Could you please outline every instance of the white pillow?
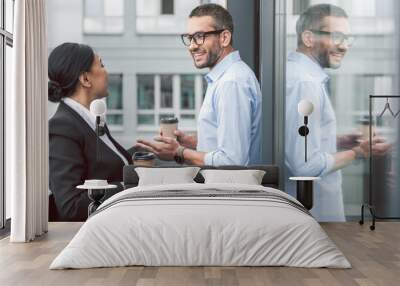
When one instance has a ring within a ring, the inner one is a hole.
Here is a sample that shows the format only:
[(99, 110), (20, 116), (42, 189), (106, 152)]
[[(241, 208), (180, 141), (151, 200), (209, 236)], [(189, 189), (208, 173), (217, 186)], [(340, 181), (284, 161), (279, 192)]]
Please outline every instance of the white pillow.
[(205, 184), (212, 183), (233, 183), (242, 184), (257, 185), (261, 185), (264, 176), (266, 172), (262, 170), (220, 170), (211, 169), (205, 170), (200, 171), (205, 180)]
[(173, 184), (195, 183), (193, 179), (195, 178), (200, 169), (199, 167), (193, 167), (171, 168), (145, 168), (139, 167), (134, 169), (138, 175), (139, 179), (138, 186), (158, 185)]

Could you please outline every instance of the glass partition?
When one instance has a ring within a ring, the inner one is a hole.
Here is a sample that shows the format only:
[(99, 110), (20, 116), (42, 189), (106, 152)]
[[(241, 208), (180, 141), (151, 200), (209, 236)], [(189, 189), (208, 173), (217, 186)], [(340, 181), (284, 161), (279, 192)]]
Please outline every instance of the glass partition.
[(369, 186), (371, 190), (367, 193), (368, 188), (364, 188), (364, 194), (368, 199), (368, 203), (374, 206), (376, 214), (379, 218), (400, 218), (400, 196), (399, 163), (400, 159), (399, 152), (400, 108), (400, 95), (385, 96), (383, 95), (370, 95), (370, 114), (372, 123), (370, 129), (367, 133), (371, 130), (373, 134), (377, 133), (380, 135), (375, 139), (379, 140), (375, 145), (376, 153), (381, 150), (381, 152), (370, 157), (370, 169)]
[[(321, 179), (315, 183), (315, 200), (312, 212), (320, 221), (341, 221), (360, 214), (360, 207), (364, 200), (368, 200), (365, 191), (368, 187), (369, 163), (369, 152), (366, 132), (369, 121), (369, 94), (398, 94), (399, 63), (398, 58), (399, 48), (398, 43), (399, 26), (397, 21), (400, 11), (396, 0), (369, 0), (365, 1), (349, 0), (322, 1), (316, 0), (303, 1), (293, 0), (286, 0), (286, 33), (287, 50), (286, 73), (286, 113), (285, 140), (286, 191), (294, 195), (295, 185), (287, 178), (291, 176), (315, 176)], [(309, 134), (307, 138), (308, 161), (305, 161), (305, 138), (299, 135), (298, 128), (304, 124), (304, 114), (298, 112), (298, 105), (303, 99), (313, 103), (314, 110), (308, 117)], [(373, 135), (375, 140), (381, 139), (383, 144), (392, 142), (390, 133), (400, 130), (391, 126), (379, 126), (379, 123)], [(377, 178), (382, 185), (389, 179), (385, 174)], [(376, 158), (391, 151), (387, 144), (383, 153), (372, 155)], [(400, 210), (400, 202), (396, 208)]]

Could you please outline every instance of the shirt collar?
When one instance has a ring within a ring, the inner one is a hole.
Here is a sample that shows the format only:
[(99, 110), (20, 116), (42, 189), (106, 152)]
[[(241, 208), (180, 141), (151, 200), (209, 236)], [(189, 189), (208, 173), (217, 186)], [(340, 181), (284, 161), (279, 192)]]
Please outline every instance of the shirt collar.
[[(74, 110), (83, 118), (84, 118), (86, 122), (88, 122), (91, 127), (94, 128), (95, 128), (96, 121), (96, 117), (84, 106), (75, 100), (68, 97), (64, 97), (62, 100), (64, 101), (64, 103), (71, 107)], [(102, 121), (104, 121), (104, 118), (105, 117), (101, 116)]]
[(219, 79), (224, 73), (232, 64), (241, 60), (239, 53), (239, 51), (235, 51), (230, 53), (226, 56), (215, 66), (210, 70), (210, 72), (205, 75), (205, 78), (208, 83), (211, 83)]
[(292, 61), (297, 62), (306, 67), (308, 71), (309, 71), (311, 75), (319, 79), (322, 83), (326, 83), (329, 79), (329, 76), (318, 63), (308, 56), (300, 52), (290, 52), (288, 56), (288, 61)]

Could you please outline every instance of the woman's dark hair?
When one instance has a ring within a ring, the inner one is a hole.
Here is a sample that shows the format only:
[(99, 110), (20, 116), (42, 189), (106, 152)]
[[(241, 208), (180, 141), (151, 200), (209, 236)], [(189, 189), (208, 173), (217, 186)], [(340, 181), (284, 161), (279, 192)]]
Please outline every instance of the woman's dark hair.
[(48, 86), (48, 99), (53, 102), (59, 102), (63, 97), (67, 97), (73, 94), (76, 89), (79, 77), (82, 73), (89, 71), (94, 61), (95, 57), (93, 49), (89, 46), (76, 43), (63, 43), (55, 48), (49, 55), (48, 64), (48, 75), (49, 79)]

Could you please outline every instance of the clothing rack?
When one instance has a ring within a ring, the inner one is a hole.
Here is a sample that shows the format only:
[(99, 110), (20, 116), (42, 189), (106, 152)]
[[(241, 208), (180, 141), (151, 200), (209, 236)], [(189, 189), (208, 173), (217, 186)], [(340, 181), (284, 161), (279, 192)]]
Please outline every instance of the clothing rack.
[(395, 113), (393, 111), (391, 107), (390, 108), (389, 97), (386, 97), (386, 102), (385, 106), (383, 110), (378, 116), (378, 117), (382, 117), (386, 111), (387, 110), (389, 111), (391, 115), (395, 118), (400, 114), (400, 110)]
[[(372, 188), (373, 184), (372, 179), (373, 179), (372, 172), (372, 154), (370, 154), (369, 159), (369, 191), (368, 189), (369, 194), (368, 203), (362, 204), (361, 209), (361, 218), (359, 222), (360, 226), (364, 224), (364, 212), (365, 208), (369, 209), (372, 219), (372, 223), (370, 226), (370, 230), (375, 230), (375, 225), (376, 219), (400, 219), (400, 217), (383, 217), (377, 216), (375, 211), (375, 207), (372, 201)], [(384, 108), (381, 112), (378, 117), (382, 117), (388, 109), (390, 113), (396, 119), (400, 113), (400, 110), (394, 113), (390, 106), (389, 101), (390, 98), (395, 98), (400, 99), (400, 95), (369, 95), (369, 150), (372, 150), (372, 124), (373, 120), (372, 109), (372, 102), (375, 98), (386, 99), (386, 103)]]

